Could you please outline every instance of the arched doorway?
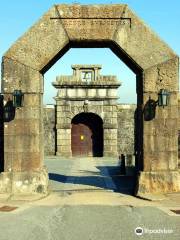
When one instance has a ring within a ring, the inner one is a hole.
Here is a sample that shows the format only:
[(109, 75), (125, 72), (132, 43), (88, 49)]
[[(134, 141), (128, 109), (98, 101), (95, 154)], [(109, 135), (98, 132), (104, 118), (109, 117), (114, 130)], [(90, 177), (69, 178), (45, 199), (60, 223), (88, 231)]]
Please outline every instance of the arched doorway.
[(71, 124), (72, 124), (71, 131), (71, 144), (72, 156), (85, 156), (102, 157), (103, 155), (103, 122), (101, 118), (97, 115), (93, 113), (80, 113), (73, 118)]

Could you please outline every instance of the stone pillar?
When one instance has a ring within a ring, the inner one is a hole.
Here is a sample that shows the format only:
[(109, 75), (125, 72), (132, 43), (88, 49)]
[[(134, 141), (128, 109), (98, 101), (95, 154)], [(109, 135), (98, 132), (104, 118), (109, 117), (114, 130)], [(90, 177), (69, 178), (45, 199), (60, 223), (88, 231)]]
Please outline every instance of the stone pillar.
[(71, 131), (70, 127), (69, 129), (62, 129), (58, 128), (57, 131), (57, 150), (56, 155), (64, 157), (70, 157), (72, 156), (71, 149)]
[(81, 77), (80, 74), (80, 70), (77, 66), (75, 72), (76, 78), (78, 81)]
[(117, 142), (117, 106), (104, 106), (104, 125), (103, 123), (104, 131), (104, 156), (114, 157), (118, 157)]
[(70, 106), (68, 105), (59, 105), (58, 99), (57, 101), (57, 114), (56, 112), (57, 118), (57, 123), (56, 127), (57, 131), (57, 150), (56, 155), (66, 157), (70, 157), (72, 156), (71, 145), (71, 119)]
[(99, 75), (99, 73), (98, 68), (94, 68), (94, 80), (96, 80)]
[(158, 93), (160, 89), (167, 89), (170, 93), (170, 101), (168, 106), (163, 107), (157, 106), (156, 111), (155, 118), (150, 121), (144, 121), (143, 150), (144, 148), (144, 168), (142, 172), (140, 172), (139, 179), (138, 194), (141, 195), (145, 193), (152, 192), (163, 192), (180, 191), (180, 176), (178, 172), (178, 84), (178, 59), (176, 58), (171, 60), (152, 68), (145, 71), (144, 100), (144, 104), (148, 101), (149, 97), (156, 101), (158, 97)]
[(4, 58), (2, 66), (3, 76), (3, 81), (2, 90), (4, 94), (4, 100), (7, 101), (12, 100), (12, 94), (15, 89), (21, 89), (24, 94), (24, 105), (22, 108), (16, 109), (15, 118), (8, 122), (4, 122), (4, 153), (5, 167), (4, 171), (0, 176), (0, 192), (25, 193), (39, 193), (46, 194), (48, 185), (48, 175), (46, 170), (43, 166), (43, 157), (44, 152), (43, 143), (43, 111), (42, 94), (43, 78), (39, 72), (10, 59)]
[(108, 128), (104, 128), (104, 156), (107, 157), (116, 157), (118, 156), (117, 147), (117, 129)]

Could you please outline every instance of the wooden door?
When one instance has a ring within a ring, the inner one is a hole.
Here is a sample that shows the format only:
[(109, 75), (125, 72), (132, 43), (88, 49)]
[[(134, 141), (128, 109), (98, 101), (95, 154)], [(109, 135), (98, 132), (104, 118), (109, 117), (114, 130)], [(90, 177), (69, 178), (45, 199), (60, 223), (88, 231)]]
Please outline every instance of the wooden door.
[(86, 125), (81, 123), (77, 124), (72, 124), (71, 135), (71, 142), (72, 156), (92, 156), (92, 132), (90, 128)]

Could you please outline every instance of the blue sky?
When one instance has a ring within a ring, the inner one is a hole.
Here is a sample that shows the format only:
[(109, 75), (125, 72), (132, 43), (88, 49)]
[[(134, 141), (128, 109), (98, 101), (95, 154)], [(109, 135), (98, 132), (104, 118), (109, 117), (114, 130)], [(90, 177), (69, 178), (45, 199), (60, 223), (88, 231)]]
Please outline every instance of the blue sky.
[[(136, 103), (135, 82), (135, 75), (108, 49), (70, 49), (45, 75), (45, 86), (44, 103), (53, 103), (53, 98), (56, 94), (56, 90), (51, 86), (51, 82), (54, 81), (57, 75), (66, 74), (71, 74), (71, 64), (82, 63), (103, 64), (102, 74), (110, 74), (117, 75), (122, 84), (122, 85), (119, 89), (120, 103)], [(74, 1), (83, 4), (96, 4), (101, 3), (105, 4), (116, 3), (127, 3), (133, 10), (140, 17), (180, 56), (180, 0), (174, 0), (169, 1), (163, 0), (155, 0), (147, 1), (143, 0), (101, 1)], [(24, 33), (35, 22), (54, 4), (63, 3), (73, 3), (73, 1), (31, 0), (26, 1), (22, 0), (17, 0), (13, 1), (0, 1), (0, 56), (2, 57), (4, 52), (12, 45), (14, 41)]]

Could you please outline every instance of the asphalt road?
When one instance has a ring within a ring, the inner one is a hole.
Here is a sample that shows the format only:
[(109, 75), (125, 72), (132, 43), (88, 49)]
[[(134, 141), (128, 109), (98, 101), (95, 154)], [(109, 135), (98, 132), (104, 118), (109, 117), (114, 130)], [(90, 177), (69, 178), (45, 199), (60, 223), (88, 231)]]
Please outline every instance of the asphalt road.
[[(69, 206), (63, 205), (65, 206), (41, 207), (43, 206), (36, 207), (32, 207), (23, 211), (10, 213), (1, 213), (0, 218), (0, 239), (3, 240), (56, 240), (113, 240), (153, 239), (159, 239), (178, 240), (180, 235), (179, 222), (180, 224), (179, 217), (172, 217), (168, 216), (163, 212), (158, 209), (150, 207), (143, 207), (111, 206)], [(146, 228), (151, 230), (158, 229), (164, 229), (173, 231), (173, 233), (165, 234), (148, 234), (146, 233), (141, 236), (136, 236), (134, 231), (136, 227)]]
[[(114, 240), (155, 239), (180, 240), (180, 216), (170, 216), (165, 212), (154, 206), (142, 203), (138, 207), (135, 203), (136, 199), (132, 197), (126, 198), (124, 191), (123, 185), (118, 189), (115, 182), (111, 179), (109, 173), (117, 174), (117, 161), (114, 160), (106, 161), (86, 159), (66, 160), (59, 161), (57, 157), (53, 159), (50, 158), (46, 160), (50, 175), (51, 193), (49, 197), (35, 202), (28, 203), (17, 201), (7, 203), (19, 206), (17, 209), (11, 212), (0, 212), (0, 240)], [(144, 232), (142, 235), (135, 235), (135, 229), (140, 226)]]

